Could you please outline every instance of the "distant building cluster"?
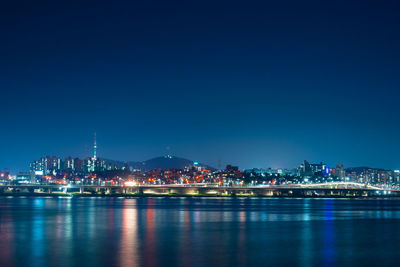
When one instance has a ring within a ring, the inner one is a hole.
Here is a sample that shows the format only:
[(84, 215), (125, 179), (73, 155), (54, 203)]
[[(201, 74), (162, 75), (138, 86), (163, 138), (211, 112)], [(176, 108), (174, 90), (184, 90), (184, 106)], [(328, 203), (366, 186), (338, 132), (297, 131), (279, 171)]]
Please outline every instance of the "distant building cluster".
[(30, 172), (23, 174), (24, 179), (15, 179), (16, 182), (31, 183), (54, 183), (63, 184), (67, 183), (96, 184), (110, 184), (121, 185), (127, 181), (133, 181), (138, 184), (185, 184), (202, 183), (237, 184), (243, 184), (243, 172), (236, 166), (228, 165), (225, 170), (213, 170), (196, 162), (181, 169), (162, 169), (144, 170), (131, 167), (126, 164), (119, 164), (98, 158), (90, 158), (82, 159), (69, 157), (62, 159), (55, 156), (51, 157), (47, 156), (34, 161), (30, 165)]
[(64, 159), (59, 158), (55, 156), (50, 157), (46, 156), (34, 161), (30, 165), (30, 172), (36, 175), (51, 175), (55, 176), (59, 175), (76, 176), (80, 176), (85, 175), (96, 172), (100, 172), (118, 170), (123, 169), (127, 166), (121, 166), (121, 165), (98, 158), (86, 158), (84, 159), (68, 157)]
[[(262, 169), (255, 168), (242, 171), (236, 166), (227, 165), (225, 169), (218, 170), (192, 161), (182, 168), (156, 168), (149, 170), (143, 167), (131, 166), (125, 163), (97, 158), (97, 145), (95, 137), (93, 149), (93, 156), (82, 159), (70, 157), (62, 158), (54, 156), (46, 156), (30, 163), (30, 172), (13, 175), (6, 169), (0, 172), (0, 184), (18, 184), (22, 183), (43, 184), (73, 184), (122, 185), (126, 183), (139, 185), (186, 184), (211, 183), (223, 186), (237, 186), (282, 185), (316, 183), (343, 182), (355, 182), (388, 187), (400, 187), (400, 170), (387, 170), (364, 167), (347, 168), (341, 163), (336, 164), (335, 168), (331, 168), (324, 163), (311, 163), (305, 160), (295, 169), (274, 169), (270, 168)], [(166, 156), (166, 161), (171, 160), (172, 156)]]
[(298, 168), (292, 169), (252, 169), (244, 171), (244, 179), (248, 180), (252, 184), (294, 184), (317, 183), (342, 182), (353, 182), (390, 187), (400, 187), (400, 170), (388, 170), (365, 167), (349, 168), (345, 169), (344, 165), (340, 163), (336, 164), (336, 168), (329, 168), (325, 163), (310, 163), (307, 161), (303, 161)]
[(339, 163), (335, 168), (329, 168), (325, 163), (311, 163), (304, 161), (295, 169), (271, 169), (273, 168), (239, 170), (238, 166), (227, 165), (225, 169), (217, 170), (196, 162), (180, 169), (156, 169), (148, 170), (130, 167), (126, 164), (119, 164), (98, 158), (89, 158), (83, 159), (68, 157), (64, 159), (47, 156), (34, 161), (30, 165), (30, 172), (13, 175), (7, 170), (0, 172), (0, 183), (8, 183), (73, 184), (120, 185), (127, 183), (138, 185), (188, 184), (210, 183), (222, 186), (241, 186), (282, 185), (315, 183), (344, 182), (355, 182), (388, 187), (400, 187), (400, 170), (387, 170), (362, 167), (345, 169), (344, 165)]

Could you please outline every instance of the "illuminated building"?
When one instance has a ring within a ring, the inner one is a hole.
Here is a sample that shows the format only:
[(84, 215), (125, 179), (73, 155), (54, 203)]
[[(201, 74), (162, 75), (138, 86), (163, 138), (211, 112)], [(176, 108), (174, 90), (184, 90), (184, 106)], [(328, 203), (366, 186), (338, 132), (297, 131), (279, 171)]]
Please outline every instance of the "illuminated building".
[(96, 161), (97, 159), (97, 144), (96, 135), (96, 131), (94, 134), (94, 145), (93, 149), (94, 147), (93, 154), (93, 161)]
[(345, 178), (345, 172), (344, 165), (340, 163), (339, 163), (336, 165), (335, 174), (339, 179), (343, 181)]
[(31, 163), (30, 164), (30, 171), (34, 173), (43, 173), (43, 175), (51, 174), (55, 174), (60, 171), (61, 171), (62, 167), (61, 163), (61, 159), (55, 156), (50, 157), (46, 156), (47, 157), (42, 157), (42, 158)]

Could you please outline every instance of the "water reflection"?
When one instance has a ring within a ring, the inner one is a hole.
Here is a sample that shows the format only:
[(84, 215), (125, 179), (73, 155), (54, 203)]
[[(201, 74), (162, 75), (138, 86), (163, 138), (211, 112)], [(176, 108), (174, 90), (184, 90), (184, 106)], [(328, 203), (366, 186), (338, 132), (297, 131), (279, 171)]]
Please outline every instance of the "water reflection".
[(188, 251), (188, 247), (189, 249), (191, 245), (191, 226), (190, 215), (189, 211), (184, 210), (180, 210), (179, 212), (180, 216), (180, 230), (178, 233), (180, 237), (178, 240), (179, 244), (178, 246), (179, 250), (178, 249), (179, 260), (182, 264), (180, 265), (186, 266), (190, 266), (191, 264), (191, 256), (190, 258), (191, 253)]
[(31, 251), (32, 255), (31, 256), (34, 261), (31, 262), (32, 266), (44, 266), (45, 240), (45, 222), (44, 213), (43, 209), (45, 208), (45, 199), (39, 198), (34, 200), (33, 207), (37, 211), (33, 215), (31, 231), (32, 238), (31, 239), (31, 245), (32, 249)]
[(155, 229), (155, 216), (154, 214), (156, 210), (154, 208), (154, 199), (148, 199), (148, 204), (147, 202), (148, 207), (146, 210), (146, 221), (145, 230), (146, 228), (145, 234), (144, 247), (145, 245), (144, 252), (144, 262), (146, 266), (157, 266), (157, 249)]
[(335, 254), (336, 254), (334, 240), (335, 236), (333, 218), (334, 220), (333, 203), (334, 201), (331, 199), (329, 199), (324, 201), (325, 206), (324, 207), (324, 216), (323, 245), (323, 253), (321, 256), (323, 263), (324, 266), (334, 266), (335, 264)]
[(15, 224), (11, 223), (13, 219), (10, 213), (4, 213), (0, 211), (0, 262), (5, 266), (13, 266), (14, 264), (14, 246), (15, 242), (13, 233), (15, 232), (14, 225)]
[[(87, 265), (128, 266), (234, 266), (277, 264), (311, 266), (353, 265), (374, 264), (390, 265), (397, 254), (396, 248), (400, 238), (400, 201), (392, 200), (373, 201), (369, 200), (285, 199), (193, 199), (179, 198), (129, 199), (107, 198), (0, 198), (0, 258), (1, 266), (83, 266)], [(370, 255), (369, 259), (365, 260), (365, 255)]]
[[(119, 256), (120, 260), (121, 266), (139, 266), (139, 261), (137, 251), (138, 247), (137, 226), (138, 226), (137, 217), (136, 200), (128, 199), (123, 200), (122, 223), (122, 234), (120, 238)], [(112, 211), (109, 212), (112, 213)]]

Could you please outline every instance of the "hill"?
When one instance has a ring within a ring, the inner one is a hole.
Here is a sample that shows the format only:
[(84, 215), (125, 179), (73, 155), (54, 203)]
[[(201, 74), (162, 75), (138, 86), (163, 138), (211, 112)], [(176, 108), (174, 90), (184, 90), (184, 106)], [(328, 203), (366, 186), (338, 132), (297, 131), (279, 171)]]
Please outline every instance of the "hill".
[[(141, 162), (132, 162), (134, 161), (128, 162), (129, 166), (134, 168), (144, 170), (161, 169), (165, 170), (166, 169), (182, 169), (187, 166), (191, 166), (194, 165), (194, 161), (187, 159), (177, 157), (173, 156), (165, 156), (161, 157), (158, 157), (154, 158)], [(213, 169), (215, 169), (214, 168), (207, 166), (208, 168)]]

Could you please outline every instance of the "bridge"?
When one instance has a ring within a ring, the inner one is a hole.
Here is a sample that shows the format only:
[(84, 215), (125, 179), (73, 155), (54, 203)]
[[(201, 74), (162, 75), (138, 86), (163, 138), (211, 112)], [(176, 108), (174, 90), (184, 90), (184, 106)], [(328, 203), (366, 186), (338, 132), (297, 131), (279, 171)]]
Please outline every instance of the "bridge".
[(100, 196), (205, 196), (239, 196), (262, 197), (400, 197), (400, 189), (391, 189), (381, 188), (360, 183), (346, 182), (339, 182), (335, 183), (307, 184), (280, 185), (278, 186), (271, 185), (255, 186), (220, 186), (216, 184), (187, 184), (179, 185), (175, 184), (161, 185), (136, 185), (134, 184), (121, 186), (105, 185), (41, 185), (37, 184), (15, 185), (0, 185), (0, 195), (59, 195)]
[(330, 182), (329, 183), (325, 183), (305, 184), (299, 184), (298, 186), (305, 188), (341, 188), (346, 189), (350, 188), (359, 189), (363, 189), (365, 188), (377, 190), (389, 190), (387, 189), (374, 186), (363, 183), (351, 182)]

